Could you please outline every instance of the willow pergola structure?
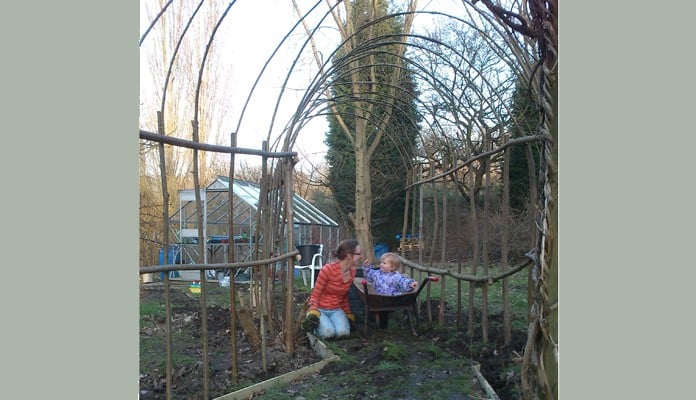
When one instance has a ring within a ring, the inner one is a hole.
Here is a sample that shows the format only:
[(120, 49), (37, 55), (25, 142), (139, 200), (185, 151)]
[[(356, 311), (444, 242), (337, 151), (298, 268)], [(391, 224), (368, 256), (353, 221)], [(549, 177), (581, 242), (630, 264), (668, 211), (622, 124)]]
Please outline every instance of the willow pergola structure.
[[(413, 177), (407, 188), (407, 203), (412, 190), (436, 181), (456, 183), (458, 171), (473, 169), (474, 163), (483, 163), (489, 169), (490, 158), (505, 153), (509, 148), (535, 142), (543, 148), (538, 177), (542, 190), (536, 195), (533, 210), (533, 223), (536, 228), (533, 248), (526, 254), (534, 266), (529, 270), (531, 297), (528, 337), (522, 364), (522, 385), (526, 398), (557, 398), (558, 333), (557, 328), (558, 299), (557, 282), (558, 264), (557, 247), (557, 5), (556, 1), (524, 1), (496, 2), (484, 0), (463, 1), (460, 15), (410, 9), (381, 16), (355, 30), (326, 58), (316, 48), (315, 35), (342, 2), (326, 1), (328, 9), (321, 14), (318, 0), (304, 15), (298, 11), (298, 21), (279, 43), (262, 68), (247, 97), (229, 147), (201, 143), (198, 136), (200, 87), (207, 56), (216, 31), (237, 1), (232, 1), (221, 14), (211, 34), (200, 66), (191, 125), (191, 140), (168, 137), (164, 129), (165, 103), (178, 45), (172, 55), (163, 84), (162, 104), (158, 116), (158, 133), (140, 131), (141, 139), (158, 143), (164, 205), (168, 203), (164, 144), (192, 148), (195, 193), (199, 194), (198, 151), (214, 151), (230, 154), (229, 180), (234, 180), (234, 154), (250, 154), (263, 157), (261, 214), (257, 237), (264, 237), (263, 248), (254, 254), (256, 266), (287, 260), (287, 271), (291, 272), (294, 252), (272, 258), (272, 254), (281, 254), (276, 244), (283, 235), (291, 242), (292, 229), (287, 229), (287, 221), (291, 221), (292, 171), (297, 159), (292, 150), (301, 131), (312, 119), (338, 115), (340, 105), (353, 104), (357, 117), (377, 132), (385, 127), (389, 115), (375, 112), (377, 105), (391, 111), (397, 107), (400, 87), (387, 81), (384, 91), (355, 91), (350, 95), (333, 97), (330, 88), (336, 77), (358, 75), (378, 65), (373, 62), (375, 55), (386, 55), (400, 62), (389, 66), (415, 75), (419, 81), (446, 101), (456, 129), (472, 129), (465, 121), (471, 122), (477, 131), (487, 131), (488, 127), (467, 112), (468, 106), (448, 81), (430, 69), (413, 54), (428, 54), (449, 67), (454, 74), (467, 75), (467, 69), (475, 71), (475, 76), (465, 79), (482, 102), (500, 103), (499, 108), (488, 105), (500, 127), (497, 139), (490, 136), (482, 140), (475, 154), (475, 144), (470, 139), (465, 145), (470, 149), (467, 157), (441, 161), (436, 175), (434, 167), (428, 177), (416, 173), (420, 161), (407, 157), (402, 161)], [(516, 78), (528, 85), (540, 107), (537, 133), (510, 140), (506, 138), (503, 127), (510, 125), (508, 99), (495, 82), (490, 82), (472, 61), (464, 57), (456, 63), (439, 53), (437, 49), (457, 50), (440, 40), (417, 33), (383, 34), (357, 44), (351, 43), (355, 36), (386, 20), (412, 17), (421, 13), (452, 20), (478, 33)], [(289, 68), (274, 107), (267, 140), (260, 151), (236, 148), (236, 141), (244, 115), (258, 84), (279, 50), (287, 45), (287, 39), (303, 29), (307, 37)], [(307, 87), (293, 115), (282, 129), (282, 135), (268, 146), (280, 106), (288, 89), (291, 75), (299, 63), (305, 49), (310, 49), (319, 69)], [(292, 273), (287, 273), (285, 310), (283, 324), (286, 350), (292, 352), (296, 331), (292, 313)], [(235, 306), (230, 309), (232, 329), (232, 373), (236, 383)], [(484, 277), (451, 273), (459, 280), (484, 283), (506, 278), (486, 276), (484, 269)], [(427, 129), (447, 138), (441, 119), (426, 119)], [(205, 282), (204, 269), (241, 267), (234, 264), (224, 265), (192, 265), (185, 268), (201, 269), (201, 282)], [(420, 114), (436, 116), (433, 105), (419, 99)], [(272, 290), (261, 267), (262, 297)], [(163, 207), (165, 249), (168, 243), (168, 210)], [(141, 43), (170, 5), (169, 1), (141, 38)], [(201, 293), (203, 335), (205, 339), (205, 289)], [(167, 363), (167, 397), (171, 398), (171, 364)], [(207, 359), (204, 359), (204, 397), (208, 398)], [(179, 44), (199, 11), (197, 7), (179, 38)], [(164, 266), (142, 268), (141, 273), (169, 268)], [(171, 360), (171, 336), (168, 334), (167, 353)], [(409, 228), (405, 214), (402, 241)], [(165, 300), (168, 304), (168, 278), (165, 278)], [(419, 150), (426, 149), (425, 139), (421, 136)], [(172, 315), (167, 307), (167, 330)], [(234, 285), (230, 285), (231, 299), (235, 299)], [(417, 268), (422, 267), (419, 263), (403, 260)], [(338, 51), (350, 42), (350, 51)], [(370, 240), (362, 246), (372, 252)], [(198, 215), (203, 214), (197, 197)], [(266, 328), (261, 317), (262, 337)], [(204, 339), (204, 358), (208, 350)], [(524, 269), (518, 266), (511, 273)], [(204, 244), (199, 238), (202, 254)], [(397, 147), (404, 144), (394, 140)], [(181, 264), (171, 268), (182, 269)]]
[[(533, 213), (533, 225), (537, 229), (533, 247), (526, 255), (532, 259), (534, 267), (529, 270), (530, 284), (530, 319), (527, 345), (525, 349), (522, 377), (522, 385), (528, 397), (557, 398), (558, 335), (557, 330), (557, 169), (557, 84), (557, 3), (544, 1), (514, 2), (503, 7), (498, 2), (484, 1), (485, 9), (477, 8), (474, 2), (463, 1), (469, 13), (467, 18), (433, 12), (420, 14), (438, 14), (457, 21), (479, 33), (516, 75), (519, 80), (527, 84), (541, 108), (536, 134), (509, 140), (492, 149), (490, 136), (488, 148), (463, 160), (457, 160), (446, 170), (427, 178), (418, 175), (406, 189), (415, 188), (437, 180), (452, 179), (456, 172), (478, 162), (490, 163), (490, 157), (505, 152), (509, 147), (538, 142), (542, 148), (539, 183), (543, 190), (537, 195), (533, 194), (536, 201)], [(337, 105), (360, 100), (358, 117), (369, 120), (368, 126), (382, 127), (384, 115), (372, 114), (370, 106), (376, 104), (386, 104), (394, 108), (398, 94), (394, 92), (353, 91), (351, 95), (338, 98), (330, 96), (328, 77), (336, 75), (347, 77), (375, 66), (371, 63), (375, 54), (387, 54), (400, 60), (402, 64), (392, 66), (397, 69), (406, 67), (450, 103), (450, 111), (456, 115), (458, 110), (467, 108), (440, 78), (407, 54), (390, 51), (389, 46), (402, 45), (438, 56), (429, 46), (449, 48), (446, 44), (432, 38), (413, 34), (378, 35), (352, 47), (348, 53), (337, 57), (338, 49), (320, 63), (320, 72), (308, 90), (301, 106), (303, 113), (296, 118), (306, 120), (314, 116), (336, 114)], [(365, 31), (385, 20), (420, 12), (412, 11), (385, 15), (359, 28), (352, 36)], [(493, 29), (493, 35), (476, 25), (472, 13), (488, 23)], [(449, 65), (455, 73), (464, 72), (447, 58), (441, 57), (442, 62)], [(436, 120), (427, 125), (434, 131), (441, 130)], [(407, 230), (407, 216), (405, 214), (402, 244)], [(315, 29), (305, 26), (310, 40)], [(403, 160), (415, 170), (415, 160)], [(498, 122), (504, 124), (505, 116), (497, 115)], [(460, 61), (476, 69), (466, 58)], [(495, 89), (488, 95), (500, 96)], [(492, 84), (484, 80), (484, 85), (492, 88)], [(348, 36), (339, 47), (350, 41)], [(471, 282), (475, 279), (459, 278)]]

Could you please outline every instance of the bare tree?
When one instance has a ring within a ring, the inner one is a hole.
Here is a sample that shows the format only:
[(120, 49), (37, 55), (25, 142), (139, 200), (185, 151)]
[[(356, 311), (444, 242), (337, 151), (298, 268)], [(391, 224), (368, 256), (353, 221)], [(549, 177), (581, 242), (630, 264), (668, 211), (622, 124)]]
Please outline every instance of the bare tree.
[[(183, 3), (171, 8), (164, 0), (149, 0), (142, 3), (142, 10), (147, 20), (151, 21), (150, 29), (140, 42), (141, 61), (144, 67), (141, 82), (140, 127), (164, 135), (190, 139), (192, 135), (191, 120), (195, 118), (197, 141), (214, 144), (222, 142), (222, 123), (228, 111), (224, 98), (225, 92), (229, 92), (229, 82), (222, 70), (218, 55), (220, 51), (216, 41), (212, 41), (207, 49), (209, 62), (203, 63), (206, 44), (210, 42), (213, 30), (224, 14), (219, 2)], [(161, 201), (152, 200), (158, 204), (164, 202), (166, 209), (159, 221), (166, 225), (168, 217), (175, 211), (178, 190), (193, 185), (194, 154), (191, 150), (175, 146), (153, 145), (141, 142), (141, 186), (153, 179), (159, 180), (162, 187), (160, 191)], [(197, 179), (206, 183), (221, 173), (220, 160), (211, 157), (209, 153), (202, 151), (197, 154)], [(155, 231), (142, 232), (145, 237), (159, 237), (160, 245), (171, 241)], [(143, 208), (148, 208), (148, 203), (143, 203)], [(143, 201), (150, 201), (148, 196)]]
[[(217, 41), (212, 42), (208, 51), (208, 62), (203, 65), (205, 48), (218, 21), (223, 13), (221, 4), (217, 2), (184, 3), (165, 9), (141, 44), (141, 60), (147, 73), (141, 75), (140, 127), (154, 132), (158, 131), (158, 124), (162, 124), (163, 134), (183, 138), (191, 138), (191, 120), (197, 112), (197, 128), (200, 142), (218, 144), (228, 140), (221, 129), (230, 107), (225, 107), (225, 97), (230, 90), (229, 72), (224, 73), (219, 54), (221, 50)], [(166, 175), (171, 179), (182, 180), (171, 185), (171, 192), (175, 195), (180, 183), (191, 185), (192, 156), (190, 150), (168, 145), (165, 149), (165, 156), (168, 162)], [(143, 1), (142, 8), (148, 20), (153, 20), (166, 5), (163, 0)], [(208, 179), (212, 176), (208, 171), (217, 160), (202, 151), (199, 155), (201, 179)], [(146, 173), (154, 174), (159, 167), (157, 154), (149, 151), (142, 154), (146, 162)], [(199, 99), (198, 110), (194, 110), (197, 90)], [(158, 120), (157, 111), (162, 114)]]

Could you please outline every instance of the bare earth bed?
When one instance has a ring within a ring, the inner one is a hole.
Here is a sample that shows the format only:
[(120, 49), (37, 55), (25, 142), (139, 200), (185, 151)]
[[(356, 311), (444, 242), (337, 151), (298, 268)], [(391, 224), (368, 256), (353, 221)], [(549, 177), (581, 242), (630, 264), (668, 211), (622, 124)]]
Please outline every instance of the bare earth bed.
[[(502, 346), (502, 333), (495, 328), (502, 316), (490, 315), (489, 343), (484, 346), (479, 338), (468, 338), (464, 328), (456, 329), (456, 316), (447, 312), (444, 326), (429, 321), (424, 303), (417, 319), (417, 337), (412, 336), (404, 314), (397, 312), (391, 314), (387, 328), (379, 329), (374, 322), (370, 322), (367, 335), (363, 334), (362, 320), (352, 331), (350, 338), (324, 342), (340, 359), (329, 364), (319, 373), (304, 379), (276, 387), (253, 397), (259, 399), (375, 399), (379, 398), (402, 399), (488, 399), (471, 367), (480, 363), (480, 371), (502, 400), (519, 398), (519, 356), (526, 336), (524, 332), (513, 332), (513, 345)], [(208, 306), (209, 396), (214, 398), (315, 363), (321, 360), (311, 347), (305, 334), (299, 336), (294, 355), (290, 356), (283, 351), (281, 338), (269, 338), (266, 354), (267, 368), (264, 372), (260, 352), (253, 351), (240, 326), (237, 337), (239, 384), (234, 385), (231, 378), (231, 341), (229, 333), (229, 309), (216, 306)], [(177, 399), (203, 399), (203, 378), (199, 299), (182, 288), (171, 289), (174, 340), (173, 397)], [(140, 399), (165, 399), (165, 353), (164, 317), (158, 315), (148, 317), (140, 326)], [(164, 293), (161, 285), (143, 285), (140, 292), (142, 301), (163, 301)], [(432, 311), (437, 310), (437, 303), (433, 300)]]

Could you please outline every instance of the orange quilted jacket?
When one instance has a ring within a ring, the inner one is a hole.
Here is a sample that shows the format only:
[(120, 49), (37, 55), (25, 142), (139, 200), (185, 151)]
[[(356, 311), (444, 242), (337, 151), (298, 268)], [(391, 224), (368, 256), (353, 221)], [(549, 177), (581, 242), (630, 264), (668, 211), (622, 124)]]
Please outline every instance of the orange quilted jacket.
[(356, 268), (351, 268), (351, 279), (347, 282), (343, 283), (339, 260), (334, 262), (327, 264), (320, 270), (313, 290), (309, 299), (309, 309), (315, 309), (319, 308), (328, 309), (343, 309), (346, 314), (351, 313), (348, 297), (348, 292), (353, 282), (356, 272)]

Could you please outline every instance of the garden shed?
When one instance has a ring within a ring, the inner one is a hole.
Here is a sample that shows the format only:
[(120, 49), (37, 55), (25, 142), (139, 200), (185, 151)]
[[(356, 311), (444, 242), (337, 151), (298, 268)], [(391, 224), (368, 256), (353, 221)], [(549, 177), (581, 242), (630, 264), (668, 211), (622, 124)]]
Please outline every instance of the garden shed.
[[(201, 191), (201, 199), (203, 211), (203, 235), (206, 251), (203, 255), (199, 254), (198, 237), (198, 220), (196, 212), (196, 200), (195, 191), (191, 189), (180, 190), (178, 194), (178, 208), (169, 221), (170, 231), (177, 242), (170, 248), (169, 263), (220, 263), (250, 261), (257, 238), (255, 237), (260, 190), (260, 186), (252, 182), (234, 179), (232, 184), (233, 204), (233, 232), (229, 235), (229, 177), (219, 176)], [(337, 246), (339, 239), (339, 228), (336, 222), (299, 195), (293, 194), (294, 217), (293, 224), (293, 245), (289, 247), (286, 240), (283, 245), (286, 251), (293, 251), (296, 245), (315, 244), (323, 244), (323, 259), (328, 261), (329, 251)], [(228, 260), (227, 246), (234, 245), (234, 260)]]

